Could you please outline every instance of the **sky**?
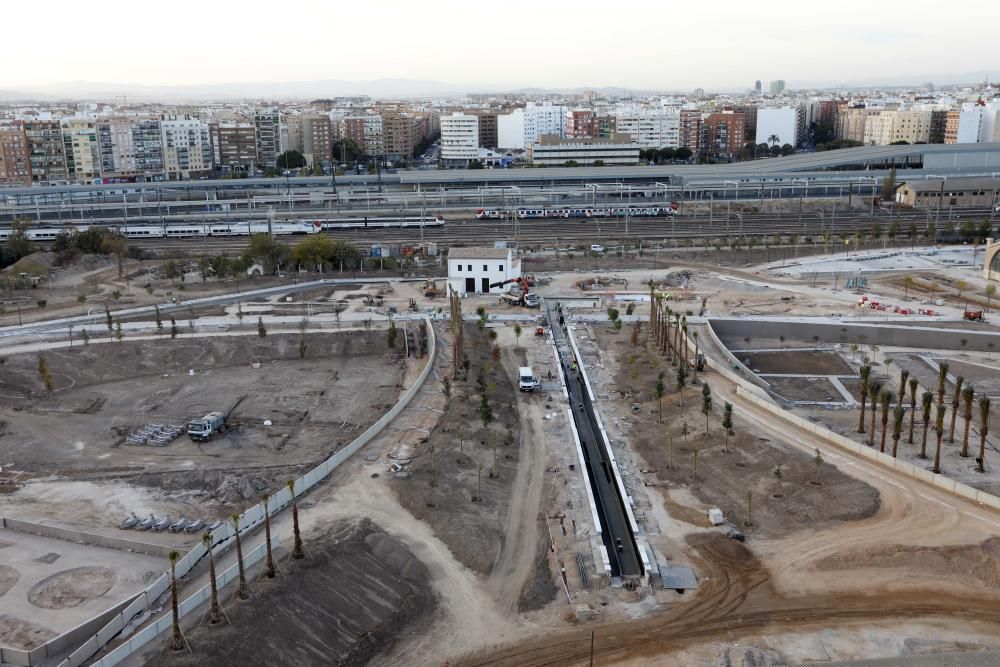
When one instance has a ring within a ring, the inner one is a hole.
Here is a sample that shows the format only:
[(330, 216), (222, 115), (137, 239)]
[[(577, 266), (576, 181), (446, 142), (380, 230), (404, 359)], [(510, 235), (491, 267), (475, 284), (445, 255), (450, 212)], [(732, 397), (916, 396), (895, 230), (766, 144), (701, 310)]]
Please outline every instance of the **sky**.
[(5, 2), (0, 19), (7, 26), (0, 47), (0, 90), (79, 81), (155, 85), (190, 85), (279, 81), (403, 79), (431, 80), (476, 88), (615, 86), (663, 90), (750, 88), (756, 79), (813, 82), (849, 82), (890, 77), (919, 77), (996, 70), (1000, 64), (996, 38), (1000, 4), (994, 0), (849, 0), (810, 2), (802, 0), (717, 0), (707, 3), (688, 0), (370, 0), (307, 0), (273, 1), (168, 0), (164, 2), (51, 0), (41, 3), (20, 1)]

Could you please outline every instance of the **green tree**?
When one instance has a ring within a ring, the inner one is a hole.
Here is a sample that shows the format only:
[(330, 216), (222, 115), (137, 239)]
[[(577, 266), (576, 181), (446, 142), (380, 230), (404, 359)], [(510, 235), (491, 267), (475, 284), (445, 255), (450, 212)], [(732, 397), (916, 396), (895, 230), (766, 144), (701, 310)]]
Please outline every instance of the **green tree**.
[(901, 432), (905, 415), (905, 409), (902, 405), (898, 405), (894, 408), (893, 417), (893, 429), (892, 438), (893, 442), (892, 453), (893, 458), (897, 457), (898, 442), (901, 436)]
[(162, 320), (160, 310), (158, 305), (154, 305), (154, 313), (156, 329), (158, 334), (162, 334), (164, 329)]
[(109, 332), (109, 339), (113, 334), (113, 319), (108, 307), (105, 303), (105, 309), (106, 325)]
[(30, 227), (30, 221), (22, 219), (11, 222), (11, 228), (10, 235), (7, 240), (4, 254), (4, 259), (6, 263), (11, 264), (28, 255), (34, 252), (34, 246), (28, 235), (28, 231)]
[(997, 291), (996, 284), (990, 283), (985, 287), (985, 292), (987, 299), (987, 312), (991, 311), (990, 310), (990, 306), (992, 298), (994, 297)]
[(303, 155), (298, 150), (289, 150), (282, 153), (278, 156), (276, 164), (277, 168), (281, 170), (292, 169), (300, 169), (305, 167), (307, 163)]
[(176, 339), (179, 332), (176, 322), (175, 318), (171, 316), (170, 320), (171, 326), (170, 331), (170, 335), (171, 339)]
[(721, 424), (725, 433), (724, 446), (724, 451), (728, 452), (728, 438), (732, 435), (733, 425), (733, 405), (728, 401), (724, 403), (722, 420)]
[(944, 428), (944, 420), (946, 412), (946, 406), (942, 403), (937, 404), (936, 423), (936, 451), (933, 472), (940, 475), (941, 469), (941, 447)]
[(522, 329), (519, 323), (515, 323), (513, 331), (515, 336), (516, 342), (516, 349), (519, 349), (519, 338), (522, 333)]
[(908, 444), (913, 444), (913, 435), (915, 423), (915, 419), (917, 399), (917, 393), (919, 385), (918, 381), (915, 377), (911, 377), (908, 382), (910, 395), (910, 423), (908, 439)]
[(85, 345), (88, 345), (90, 341), (90, 335), (87, 329), (82, 327), (81, 332), (81, 336)]
[(707, 438), (709, 434), (709, 417), (711, 413), (713, 400), (711, 390), (707, 382), (702, 382), (702, 402), (701, 411), (705, 418), (705, 434)]
[(662, 399), (665, 394), (666, 389), (663, 381), (664, 377), (664, 373), (660, 372), (657, 377), (657, 381), (654, 387), (654, 395), (658, 403), (658, 423), (662, 423)]
[(53, 389), (53, 381), (45, 358), (42, 354), (38, 354), (38, 371), (41, 381), (47, 392), (51, 393)]
[(781, 141), (780, 137), (776, 134), (772, 134), (767, 138), (766, 142), (772, 147), (779, 145)]
[(387, 344), (390, 349), (395, 349), (396, 339), (398, 332), (394, 322), (390, 319), (389, 323), (389, 327), (387, 331)]
[(866, 432), (865, 426), (866, 404), (868, 393), (870, 389), (871, 371), (871, 366), (867, 364), (861, 366), (859, 373), (860, 375), (860, 391), (861, 395), (859, 420), (857, 432), (862, 434)]
[(257, 325), (257, 332), (259, 337), (262, 338), (266, 337), (267, 333), (266, 329), (261, 317), (259, 315)]
[(880, 443), (880, 452), (884, 454), (887, 430), (889, 406), (892, 399), (892, 394), (886, 390), (880, 395), (880, 399), (882, 410), (882, 415), (881, 419), (882, 429)]
[(321, 234), (316, 234), (308, 236), (294, 245), (291, 251), (291, 256), (294, 262), (311, 270), (325, 270), (331, 263), (334, 252), (334, 241), (328, 236)]
[(115, 324), (115, 336), (118, 342), (122, 342), (124, 337), (121, 321), (116, 319)]
[(267, 234), (253, 234), (246, 249), (241, 253), (241, 258), (248, 266), (258, 262), (263, 268), (263, 272), (267, 275), (273, 275), (283, 263), (287, 261), (291, 253), (287, 245), (272, 238)]
[(882, 179), (881, 188), (881, 199), (884, 201), (892, 201), (894, 198), (896, 183), (896, 167), (891, 167), (888, 175)]
[(685, 364), (679, 363), (677, 367), (676, 377), (677, 389), (680, 395), (680, 401), (682, 408), (684, 403), (683, 400), (684, 396), (682, 395), (687, 384), (688, 376), (687, 368)]

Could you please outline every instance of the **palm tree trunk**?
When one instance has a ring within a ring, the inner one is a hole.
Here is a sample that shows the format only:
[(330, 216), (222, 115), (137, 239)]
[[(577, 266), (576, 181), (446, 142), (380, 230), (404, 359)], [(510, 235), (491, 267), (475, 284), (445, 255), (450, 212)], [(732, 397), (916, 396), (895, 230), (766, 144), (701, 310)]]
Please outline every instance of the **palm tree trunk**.
[(268, 501), (265, 496), (263, 503), (264, 509), (266, 552), (266, 556), (265, 575), (269, 578), (275, 578), (275, 568), (272, 551), (269, 516)]
[(888, 403), (884, 401), (883, 405), (882, 418), (881, 422), (882, 426), (880, 442), (880, 453), (885, 453), (885, 447), (887, 431), (888, 415), (887, 413), (888, 409)]
[(876, 431), (877, 403), (874, 400), (871, 404), (872, 407), (871, 412), (870, 432), (869, 439), (869, 445), (874, 446)]
[(943, 434), (942, 430), (938, 430), (936, 436), (936, 451), (933, 470), (934, 474), (940, 474), (941, 470), (940, 468), (941, 448)]
[(963, 457), (968, 457), (968, 443), (970, 428), (970, 424), (972, 416), (970, 407), (964, 415), (965, 425), (964, 423), (963, 443), (962, 450), (959, 455)]
[(923, 429), (921, 447), (921, 451), (919, 456), (922, 460), (927, 458), (926, 452), (928, 429), (929, 431), (929, 419), (924, 419), (923, 425)]
[(172, 552), (171, 565), (171, 582), (170, 586), (171, 594), (172, 628), (171, 648), (176, 651), (184, 648), (184, 644), (179, 623), (178, 592), (175, 569), (178, 552)]
[(210, 624), (216, 624), (220, 622), (221, 618), (218, 596), (216, 573), (214, 561), (214, 556), (211, 545), (211, 538), (207, 543), (209, 561), (211, 596), (209, 615), (209, 620)]
[(239, 584), (237, 594), (240, 599), (245, 600), (249, 598), (249, 593), (245, 574), (245, 570), (240, 533), (239, 518), (239, 514), (233, 514), (232, 517), (235, 533), (235, 540), (239, 571)]
[(293, 493), (292, 498), (292, 514), (293, 522), (294, 544), (292, 554), (292, 559), (300, 559), (304, 558), (303, 545), (300, 532), (296, 498)]
[(911, 416), (909, 430), (908, 440), (908, 444), (913, 444), (913, 436), (915, 423), (916, 401), (916, 395), (911, 393), (911, 410), (910, 414)]
[(865, 425), (867, 391), (866, 383), (862, 383), (861, 392), (861, 401), (859, 419), (857, 432), (863, 434), (866, 432)]
[(956, 399), (952, 404), (952, 410), (950, 422), (949, 438), (948, 440), (949, 444), (954, 444), (955, 440), (954, 436), (959, 405), (959, 401)]

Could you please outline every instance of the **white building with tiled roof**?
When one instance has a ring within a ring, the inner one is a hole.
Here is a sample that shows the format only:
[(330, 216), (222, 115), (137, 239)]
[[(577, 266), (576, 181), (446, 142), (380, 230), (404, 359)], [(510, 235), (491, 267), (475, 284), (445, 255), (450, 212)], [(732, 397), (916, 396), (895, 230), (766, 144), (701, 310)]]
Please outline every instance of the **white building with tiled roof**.
[(474, 247), (451, 247), (448, 254), (448, 289), (462, 295), (491, 293), (500, 294), (508, 290), (510, 285), (491, 288), (491, 284), (521, 277), (521, 261), (513, 255), (513, 251), (508, 248)]

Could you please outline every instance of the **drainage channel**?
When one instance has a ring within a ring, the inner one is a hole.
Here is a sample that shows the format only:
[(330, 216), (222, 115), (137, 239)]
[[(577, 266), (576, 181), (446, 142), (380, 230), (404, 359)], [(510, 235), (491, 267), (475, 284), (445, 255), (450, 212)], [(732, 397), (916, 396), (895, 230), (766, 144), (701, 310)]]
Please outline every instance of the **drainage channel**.
[(575, 358), (567, 343), (561, 313), (549, 303), (545, 303), (546, 311), (566, 381), (571, 409), (583, 452), (588, 478), (595, 501), (602, 530), (602, 536), (611, 566), (612, 577), (641, 577), (644, 571), (635, 539), (612, 469), (613, 464), (598, 426), (594, 409), (579, 372)]

